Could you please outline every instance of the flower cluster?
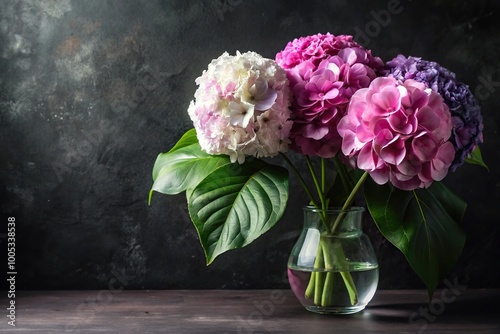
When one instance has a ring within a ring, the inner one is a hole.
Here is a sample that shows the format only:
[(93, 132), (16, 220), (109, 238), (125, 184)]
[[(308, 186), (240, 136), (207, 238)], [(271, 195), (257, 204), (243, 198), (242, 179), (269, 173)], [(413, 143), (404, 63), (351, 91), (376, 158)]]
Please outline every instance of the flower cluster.
[(188, 112), (196, 130), (199, 143), (203, 150), (211, 154), (225, 154), (230, 156), (232, 162), (244, 163), (245, 156), (271, 157), (287, 150), (289, 142), (289, 132), (291, 127), (289, 106), (290, 96), (288, 81), (284, 70), (278, 66), (273, 60), (264, 58), (255, 52), (238, 53), (233, 57), (226, 52), (218, 58), (213, 60), (196, 82), (199, 87), (195, 93), (195, 101), (191, 102)]
[(449, 108), (452, 116), (453, 124), (453, 129), (450, 141), (453, 143), (455, 150), (455, 156), (451, 168), (452, 172), (463, 163), (465, 159), (475, 148), (477, 144), (483, 141), (482, 135), (483, 123), (479, 105), (467, 85), (461, 82), (457, 81), (454, 73), (434, 62), (428, 61), (415, 57), (407, 57), (399, 55), (386, 64), (386, 75), (392, 76), (401, 81), (412, 79), (423, 83), (434, 91), (440, 94)]
[(342, 146), (343, 153), (350, 156), (357, 155), (357, 167), (370, 173), (373, 180), (379, 184), (384, 184), (389, 181), (398, 188), (405, 190), (427, 187), (434, 181), (441, 181), (446, 175), (455, 154), (453, 146), (448, 140), (451, 134), (452, 124), (449, 110), (439, 94), (425, 87), (425, 85), (414, 80), (408, 80), (401, 84), (393, 78), (377, 78), (366, 88), (358, 90), (352, 97), (348, 113), (339, 123), (339, 132), (343, 139)]
[(341, 145), (341, 138), (338, 133), (337, 128), (338, 122), (345, 114), (349, 100), (356, 90), (366, 87), (376, 76), (376, 71), (384, 65), (381, 60), (372, 56), (370, 52), (352, 40), (352, 36), (341, 35), (337, 36), (329, 34), (318, 34), (313, 36), (303, 37), (289, 43), (285, 49), (276, 55), (276, 62), (286, 70), (294, 98), (291, 109), (293, 114), (293, 125), (290, 135), (293, 149), (303, 154), (328, 158), (335, 156), (339, 152)]
[(385, 64), (347, 35), (334, 36), (328, 33), (298, 38), (291, 42), (271, 60), (252, 52), (231, 56), (225, 53), (213, 61), (196, 81), (199, 87), (188, 111), (196, 130), (200, 146), (209, 154), (228, 154), (233, 162), (243, 163), (246, 156), (271, 157), (290, 148), (304, 155), (331, 158), (336, 156), (365, 171), (379, 184), (390, 182), (399, 189), (409, 190), (430, 186), (431, 182), (442, 180), (450, 170), (456, 170), (482, 140), (483, 124), (479, 106), (467, 86), (456, 80), (455, 74), (435, 63), (412, 57), (398, 56)]

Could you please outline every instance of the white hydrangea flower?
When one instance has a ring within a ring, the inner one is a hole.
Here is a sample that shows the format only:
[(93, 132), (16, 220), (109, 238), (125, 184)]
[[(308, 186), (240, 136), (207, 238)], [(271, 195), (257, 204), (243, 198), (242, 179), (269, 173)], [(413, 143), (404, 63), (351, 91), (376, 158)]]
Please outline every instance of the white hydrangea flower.
[(287, 150), (289, 142), (288, 136), (292, 125), (289, 108), (291, 96), (285, 71), (272, 60), (264, 58), (255, 52), (237, 53), (232, 57), (226, 52), (211, 62), (208, 67), (196, 81), (198, 88), (194, 95), (196, 99), (189, 104), (188, 113), (195, 127), (201, 148), (211, 154), (224, 154), (229, 155), (232, 162), (244, 163), (245, 156), (266, 157), (271, 157)]

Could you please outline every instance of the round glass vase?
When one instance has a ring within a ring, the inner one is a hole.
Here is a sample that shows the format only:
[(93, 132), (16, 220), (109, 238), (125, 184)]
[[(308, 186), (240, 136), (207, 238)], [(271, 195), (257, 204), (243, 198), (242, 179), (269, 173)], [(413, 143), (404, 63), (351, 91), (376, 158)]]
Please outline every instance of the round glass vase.
[(322, 314), (351, 314), (363, 310), (376, 292), (379, 276), (377, 259), (370, 240), (362, 230), (362, 219), (364, 208), (360, 207), (353, 207), (345, 211), (338, 209), (321, 210), (311, 206), (303, 207), (304, 221), (303, 229), (291, 253), (288, 262), (288, 278), (292, 291), (301, 303), (309, 311)]

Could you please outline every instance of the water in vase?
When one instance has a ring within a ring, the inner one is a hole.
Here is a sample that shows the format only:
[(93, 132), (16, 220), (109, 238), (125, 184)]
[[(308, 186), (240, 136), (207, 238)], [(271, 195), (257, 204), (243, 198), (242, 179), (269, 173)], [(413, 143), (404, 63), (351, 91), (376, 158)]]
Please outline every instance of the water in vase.
[[(288, 275), (291, 288), (294, 293), (299, 300), (308, 310), (321, 313), (340, 313), (344, 314), (357, 312), (365, 307), (375, 294), (377, 288), (379, 271), (377, 266), (361, 263), (351, 263), (349, 272), (357, 292), (357, 302), (353, 305), (343, 278), (339, 271), (334, 271), (329, 274), (332, 281), (331, 295), (328, 299), (328, 303), (324, 304), (319, 302), (319, 296), (314, 297), (314, 293), (312, 296), (306, 296), (306, 290), (310, 282), (311, 276), (311, 268), (306, 269), (296, 266), (292, 266), (288, 268)], [(321, 273), (316, 276), (324, 282), (326, 279), (327, 271), (323, 270), (317, 270), (314, 272)]]

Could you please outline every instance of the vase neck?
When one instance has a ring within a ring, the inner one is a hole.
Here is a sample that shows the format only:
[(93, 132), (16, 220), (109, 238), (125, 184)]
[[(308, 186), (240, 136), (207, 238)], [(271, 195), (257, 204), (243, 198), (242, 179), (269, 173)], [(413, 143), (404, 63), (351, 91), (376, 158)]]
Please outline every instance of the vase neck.
[(304, 228), (315, 228), (322, 232), (323, 234), (337, 236), (345, 236), (362, 233), (362, 219), (364, 208), (362, 207), (352, 207), (347, 210), (342, 210), (339, 208), (330, 208), (326, 210), (318, 209), (312, 206), (307, 206), (303, 208), (304, 220)]

